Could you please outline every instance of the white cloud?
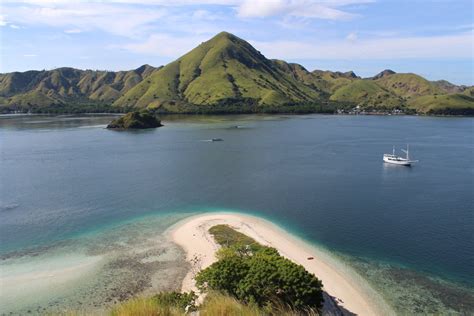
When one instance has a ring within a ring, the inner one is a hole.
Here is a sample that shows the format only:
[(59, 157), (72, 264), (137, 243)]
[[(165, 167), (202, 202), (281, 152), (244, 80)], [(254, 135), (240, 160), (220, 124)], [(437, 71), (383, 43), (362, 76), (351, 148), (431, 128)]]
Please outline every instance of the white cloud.
[(346, 39), (352, 42), (356, 41), (358, 38), (358, 36), (356, 32), (353, 32), (349, 33), (346, 37)]
[(379, 38), (351, 41), (344, 40), (338, 41), (325, 41), (315, 40), (311, 42), (291, 41), (257, 42), (251, 42), (255, 47), (271, 58), (294, 59), (311, 59), (315, 60), (320, 59), (380, 59), (413, 58), (472, 58), (473, 52), (472, 42), (473, 32), (467, 32), (454, 35), (440, 36), (423, 36)]
[[(238, 16), (245, 18), (254, 18), (276, 16), (288, 17), (313, 18), (336, 20), (350, 19), (356, 15), (341, 10), (341, 7), (351, 4), (372, 2), (374, 0), (113, 0), (109, 1), (99, 0), (2, 0), (6, 5), (2, 6), (3, 11), (8, 17), (8, 22), (23, 25), (46, 25), (66, 29), (99, 30), (113, 34), (129, 37), (135, 37), (144, 36), (150, 28), (150, 24), (168, 18), (172, 19), (176, 12), (170, 13), (171, 7), (209, 5), (220, 5), (235, 8)], [(199, 8), (190, 17), (195, 20), (206, 20), (210, 21), (220, 19), (219, 15)], [(0, 26), (7, 24), (4, 16), (0, 20)], [(157, 6), (151, 8), (146, 5), (152, 5)]]
[(154, 34), (148, 38), (145, 42), (127, 44), (121, 47), (135, 53), (166, 57), (177, 58), (195, 47), (202, 42), (208, 39), (207, 37), (198, 36), (184, 37), (178, 37), (165, 34)]
[(64, 31), (65, 33), (70, 34), (78, 34), (83, 32), (81, 31), (83, 30), (79, 29), (75, 28), (77, 29), (69, 29)]
[(2, 2), (7, 3), (20, 3), (37, 5), (46, 6), (51, 6), (65, 4), (84, 4), (101, 3), (105, 3), (132, 4), (151, 5), (174, 6), (197, 5), (235, 5), (239, 4), (242, 0), (112, 0), (108, 1), (100, 0), (2, 0)]
[(369, 3), (374, 1), (372, 0), (244, 0), (237, 8), (238, 15), (245, 18), (260, 17), (260, 18), (281, 15), (285, 15), (310, 18), (314, 18), (336, 20), (340, 20), (349, 19), (357, 16), (337, 8), (352, 4)]
[(264, 17), (276, 15), (284, 13), (285, 8), (290, 7), (288, 1), (282, 0), (245, 0), (237, 9), (239, 16), (244, 17)]
[(0, 26), (6, 26), (7, 24), (6, 17), (4, 15), (0, 15)]
[(108, 3), (78, 3), (72, 4), (68, 2), (55, 6), (31, 6), (26, 5), (20, 6), (7, 6), (3, 7), (3, 11), (7, 14), (9, 23), (13, 22), (23, 25), (44, 25), (66, 29), (95, 30), (100, 30), (112, 34), (130, 37), (140, 36), (148, 28), (150, 23), (157, 22), (166, 15), (167, 11), (163, 8), (150, 10), (150, 9), (142, 7), (121, 6)]
[(17, 25), (13, 24), (9, 24), (9, 27), (13, 29), (20, 29), (21, 27)]
[(207, 20), (212, 21), (220, 19), (222, 19), (222, 17), (216, 14), (214, 14), (206, 10), (199, 9), (199, 10), (194, 11), (192, 15), (192, 18), (198, 20)]

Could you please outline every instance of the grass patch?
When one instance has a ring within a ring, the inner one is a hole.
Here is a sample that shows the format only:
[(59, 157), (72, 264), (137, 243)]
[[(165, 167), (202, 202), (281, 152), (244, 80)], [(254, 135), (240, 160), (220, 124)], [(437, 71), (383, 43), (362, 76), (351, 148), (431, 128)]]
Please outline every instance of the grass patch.
[(136, 298), (127, 301), (117, 306), (111, 311), (110, 315), (113, 316), (181, 316), (186, 314), (177, 308), (161, 304), (157, 300), (153, 298)]
[(209, 231), (212, 235), (218, 244), (224, 247), (240, 246), (263, 247), (252, 238), (235, 230), (227, 225), (217, 225), (210, 228)]
[(193, 291), (188, 293), (170, 292), (162, 292), (152, 297), (144, 298), (137, 298), (129, 300), (115, 307), (110, 313), (111, 316), (173, 316), (184, 315), (188, 312), (195, 311), (196, 309), (195, 304), (196, 296)]
[(204, 302), (200, 308), (200, 316), (216, 316), (220, 315), (233, 316), (262, 316), (266, 314), (260, 309), (256, 306), (251, 306), (244, 304), (240, 302), (236, 299), (230, 296), (222, 294), (218, 292), (210, 292), (206, 297)]

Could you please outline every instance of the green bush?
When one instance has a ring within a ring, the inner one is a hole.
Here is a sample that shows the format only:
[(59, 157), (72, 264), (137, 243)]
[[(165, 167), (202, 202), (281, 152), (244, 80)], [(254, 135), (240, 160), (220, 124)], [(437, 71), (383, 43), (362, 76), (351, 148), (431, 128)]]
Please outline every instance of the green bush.
[[(210, 228), (219, 243), (225, 242), (231, 246), (224, 247), (218, 254), (219, 260), (200, 272), (196, 278), (196, 283), (201, 290), (214, 290), (226, 293), (248, 304), (255, 304), (261, 307), (286, 306), (298, 310), (321, 309), (323, 301), (321, 281), (312, 274), (305, 270), (303, 266), (296, 264), (280, 255), (276, 249), (259, 245), (259, 247), (249, 247), (257, 242), (243, 234), (246, 238), (241, 236), (230, 227), (226, 229), (221, 226), (216, 229)], [(242, 252), (243, 246), (247, 250)], [(235, 232), (230, 234), (229, 229)]]
[(172, 291), (174, 292), (163, 292), (153, 297), (153, 300), (156, 301), (159, 306), (163, 307), (176, 308), (182, 311), (192, 311), (196, 310), (195, 302), (197, 297), (193, 291), (189, 292), (179, 293), (181, 292)]

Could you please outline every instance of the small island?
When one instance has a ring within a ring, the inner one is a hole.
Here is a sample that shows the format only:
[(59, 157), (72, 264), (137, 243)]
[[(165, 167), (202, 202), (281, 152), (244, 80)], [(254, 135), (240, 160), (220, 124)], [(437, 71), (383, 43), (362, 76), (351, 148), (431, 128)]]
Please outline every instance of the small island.
[(122, 130), (129, 129), (142, 129), (155, 128), (163, 126), (160, 121), (155, 114), (147, 111), (133, 111), (135, 112), (130, 112), (119, 118), (114, 120), (109, 124), (107, 126), (108, 129), (118, 129)]

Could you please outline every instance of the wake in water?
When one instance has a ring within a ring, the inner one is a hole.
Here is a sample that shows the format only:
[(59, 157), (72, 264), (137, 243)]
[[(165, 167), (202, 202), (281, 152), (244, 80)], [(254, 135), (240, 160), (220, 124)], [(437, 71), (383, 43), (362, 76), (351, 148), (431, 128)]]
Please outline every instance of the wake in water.
[(8, 204), (0, 205), (0, 212), (13, 210), (19, 207), (21, 205), (14, 203), (10, 203), (12, 204)]

